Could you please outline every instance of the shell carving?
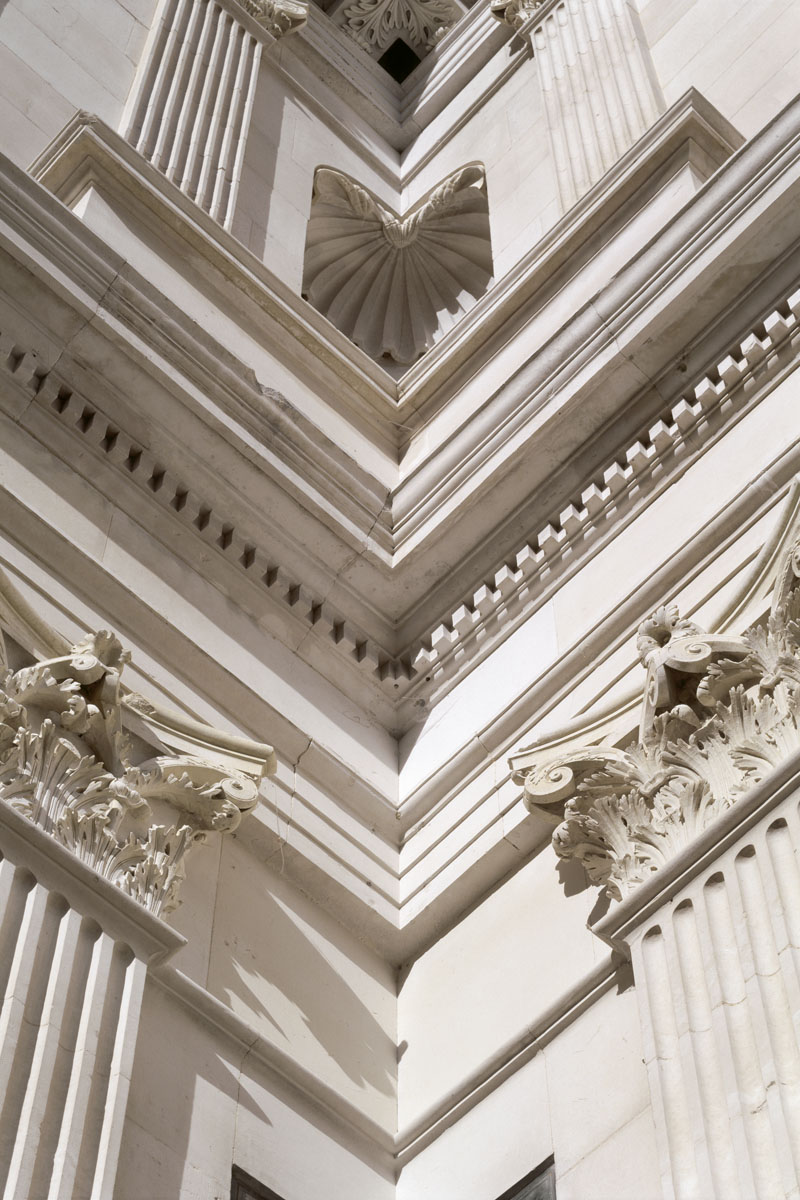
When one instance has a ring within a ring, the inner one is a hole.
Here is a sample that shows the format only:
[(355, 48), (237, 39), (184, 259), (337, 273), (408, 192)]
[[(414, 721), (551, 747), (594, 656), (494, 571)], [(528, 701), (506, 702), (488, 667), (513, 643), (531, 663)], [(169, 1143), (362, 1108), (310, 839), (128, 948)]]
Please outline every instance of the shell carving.
[(306, 246), (303, 294), (323, 314), (365, 352), (376, 359), (387, 356), (404, 365), (414, 362), (485, 292), (493, 273), (485, 176), (482, 166), (470, 165), (452, 174), (401, 218), (383, 206), (371, 193), (348, 177), (327, 167), (317, 169)]

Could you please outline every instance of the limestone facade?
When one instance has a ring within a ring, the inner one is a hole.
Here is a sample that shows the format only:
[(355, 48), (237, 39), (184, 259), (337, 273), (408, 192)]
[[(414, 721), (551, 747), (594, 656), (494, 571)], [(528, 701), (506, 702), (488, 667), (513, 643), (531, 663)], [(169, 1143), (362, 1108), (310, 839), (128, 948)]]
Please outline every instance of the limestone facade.
[(800, 9), (789, 0), (477, 0), (0, 0), (0, 1196), (12, 1200), (650, 1200), (796, 1197), (800, 1188), (800, 824), (800, 455), (796, 431), (800, 334)]

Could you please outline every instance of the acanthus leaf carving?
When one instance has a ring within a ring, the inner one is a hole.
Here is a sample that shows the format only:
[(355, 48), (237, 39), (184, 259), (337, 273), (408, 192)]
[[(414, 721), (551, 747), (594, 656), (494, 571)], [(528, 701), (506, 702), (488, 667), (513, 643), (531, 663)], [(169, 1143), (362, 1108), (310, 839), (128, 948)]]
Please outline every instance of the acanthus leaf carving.
[(800, 746), (800, 543), (786, 557), (767, 618), (736, 638), (707, 634), (693, 623), (681, 618), (675, 605), (663, 606), (638, 628), (637, 648), (647, 676), (638, 735), (621, 746), (600, 746), (574, 750), (546, 763), (529, 762), (514, 775), (523, 786), (526, 806), (557, 824), (552, 842), (559, 857), (581, 861), (591, 881), (604, 887), (611, 898), (621, 900), (699, 835), (712, 822)]
[(463, 14), (464, 10), (455, 0), (357, 0), (345, 6), (336, 15), (335, 20), (353, 40), (374, 56), (379, 56), (400, 36), (420, 55), (424, 56)]
[(239, 0), (245, 10), (269, 33), (276, 39), (292, 33), (301, 28), (308, 22), (308, 0)]
[(543, 6), (545, 0), (491, 0), (490, 7), (491, 14), (498, 20), (508, 25), (515, 30), (520, 30)]
[[(0, 675), (0, 800), (41, 828), (101, 875), (158, 916), (175, 908), (189, 850), (210, 831), (231, 831), (258, 800), (258, 783), (252, 777), (191, 755), (160, 755), (134, 763), (130, 741), (123, 727), (120, 674), (129, 657), (114, 636), (102, 630), (73, 647), (71, 653)], [(169, 824), (156, 818), (166, 814)], [(273, 766), (265, 762), (263, 774)]]

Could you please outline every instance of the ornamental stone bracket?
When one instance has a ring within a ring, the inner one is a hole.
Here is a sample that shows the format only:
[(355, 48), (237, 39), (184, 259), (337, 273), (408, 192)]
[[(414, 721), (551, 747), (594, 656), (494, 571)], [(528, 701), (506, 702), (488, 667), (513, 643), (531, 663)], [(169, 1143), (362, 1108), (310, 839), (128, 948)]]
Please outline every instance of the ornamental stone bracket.
[[(176, 907), (187, 853), (211, 831), (231, 831), (258, 800), (258, 779), (189, 754), (163, 754), (138, 762), (132, 759), (131, 740), (123, 728), (120, 675), (128, 656), (115, 636), (103, 630), (86, 638), (67, 654), (0, 676), (0, 801), (16, 810), (108, 880), (159, 917)], [(274, 754), (266, 746), (263, 773), (274, 770)]]
[(616, 747), (588, 746), (541, 765), (525, 752), (513, 761), (530, 810), (555, 816), (554, 848), (561, 858), (582, 863), (590, 879), (617, 902), (592, 925), (593, 932), (632, 959), (665, 1198), (796, 1197), (800, 1189), (800, 622), (800, 542), (784, 558), (768, 615), (739, 637), (708, 635), (667, 604), (639, 627), (637, 646), (647, 677), (638, 735)]
[(305, 254), (303, 295), (361, 349), (376, 359), (391, 357), (396, 363), (411, 364), (485, 292), (493, 272), (485, 174), (482, 165), (470, 164), (451, 174), (402, 217), (386, 208), (369, 191), (347, 176), (326, 166), (316, 170)]

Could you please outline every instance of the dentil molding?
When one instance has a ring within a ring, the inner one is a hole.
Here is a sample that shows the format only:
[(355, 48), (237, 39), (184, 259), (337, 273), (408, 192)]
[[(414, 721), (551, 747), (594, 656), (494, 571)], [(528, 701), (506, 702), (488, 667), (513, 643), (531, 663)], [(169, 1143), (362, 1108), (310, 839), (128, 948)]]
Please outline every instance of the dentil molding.
[(452, 686), (501, 637), (514, 630), (538, 602), (557, 572), (619, 519), (633, 511), (655, 476), (680, 462), (690, 442), (700, 451), (721, 424), (732, 420), (795, 361), (800, 340), (800, 289), (792, 288), (741, 334), (731, 352), (693, 380), (651, 426), (641, 430), (636, 440), (600, 466), (593, 479), (494, 572), (399, 655), (391, 654), (264, 549), (205, 493), (188, 484), (73, 385), (60, 369), (43, 372), (37, 348), (24, 346), (0, 328), (0, 372), (16, 382), (58, 421), (68, 426), (81, 441), (123, 470), (123, 474), (183, 525), (221, 553), (239, 572), (260, 583), (283, 610), (292, 613), (367, 678), (377, 682), (392, 703)]
[(524, 786), (524, 799), (531, 812), (560, 818), (552, 840), (559, 857), (580, 862), (592, 882), (603, 886), (610, 897), (621, 901), (695, 839), (715, 820), (800, 747), (800, 540), (785, 557), (768, 616), (738, 637), (711, 635), (682, 617), (674, 604), (662, 606), (638, 628), (637, 650), (647, 675), (638, 736), (622, 745), (579, 748), (545, 764), (531, 763), (519, 769), (514, 778)]
[[(0, 800), (36, 825), (98, 873), (158, 916), (176, 907), (187, 854), (210, 831), (233, 831), (258, 799), (259, 780), (222, 764), (189, 754), (165, 753), (137, 762), (130, 737), (123, 726), (123, 696), (119, 677), (129, 657), (113, 634), (103, 631), (90, 635), (63, 654), (14, 671), (6, 668), (0, 676)], [(141, 698), (127, 697), (127, 704), (146, 713), (155, 709)], [(275, 769), (269, 746), (263, 763), (262, 775)]]

